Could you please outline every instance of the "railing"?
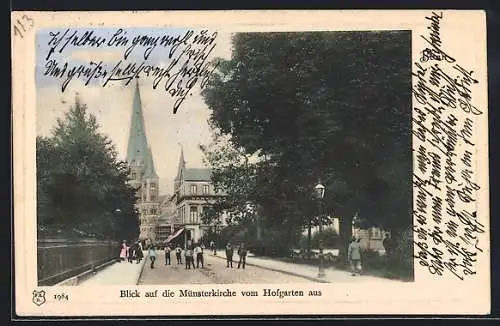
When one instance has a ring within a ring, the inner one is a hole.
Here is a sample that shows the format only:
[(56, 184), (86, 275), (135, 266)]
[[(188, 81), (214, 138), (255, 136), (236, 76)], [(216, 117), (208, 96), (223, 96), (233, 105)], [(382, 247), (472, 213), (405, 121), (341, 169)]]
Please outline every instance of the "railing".
[(67, 279), (94, 268), (105, 263), (118, 258), (120, 248), (119, 243), (115, 242), (90, 239), (80, 239), (76, 240), (62, 239), (42, 239), (37, 241), (37, 265), (38, 281), (39, 285), (46, 286), (54, 285)]

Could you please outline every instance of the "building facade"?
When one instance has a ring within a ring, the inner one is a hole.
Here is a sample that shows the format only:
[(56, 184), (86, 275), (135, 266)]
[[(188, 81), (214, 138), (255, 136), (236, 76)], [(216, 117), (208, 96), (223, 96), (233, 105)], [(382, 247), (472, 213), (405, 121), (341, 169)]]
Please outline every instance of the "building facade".
[(169, 211), (171, 215), (170, 221), (175, 231), (174, 236), (179, 236), (183, 238), (182, 242), (187, 243), (190, 241), (194, 243), (198, 242), (209, 229), (214, 226), (206, 224), (202, 221), (203, 213), (223, 194), (216, 192), (211, 181), (211, 169), (207, 168), (188, 168), (184, 159), (183, 151), (181, 150), (177, 173), (174, 183), (174, 195), (170, 198)]
[(133, 101), (131, 122), (126, 160), (130, 169), (129, 184), (137, 190), (136, 195), (136, 207), (139, 212), (140, 232), (139, 239), (156, 241), (156, 227), (160, 212), (159, 189), (159, 179), (156, 173), (151, 148), (148, 143), (145, 131), (145, 126), (140, 95), (139, 84), (137, 83), (135, 89)]
[(166, 195), (161, 197), (160, 208), (161, 214), (158, 220), (156, 227), (156, 238), (159, 243), (164, 243), (168, 238), (168, 237), (174, 233), (176, 226), (178, 227), (179, 223), (177, 220), (176, 208), (175, 199), (173, 195)]

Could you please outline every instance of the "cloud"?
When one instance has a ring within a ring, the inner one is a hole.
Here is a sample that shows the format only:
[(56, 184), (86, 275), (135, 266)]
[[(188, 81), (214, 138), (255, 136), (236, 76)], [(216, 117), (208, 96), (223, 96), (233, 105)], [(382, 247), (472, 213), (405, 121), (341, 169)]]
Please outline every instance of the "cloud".
[[(153, 91), (149, 83), (145, 83), (140, 86), (147, 138), (151, 147), (157, 172), (162, 182), (159, 189), (164, 192), (169, 191), (176, 172), (180, 149), (179, 143), (183, 145), (186, 160), (191, 167), (199, 167), (203, 166), (201, 153), (198, 147), (198, 143), (206, 143), (210, 141), (210, 129), (207, 123), (209, 112), (200, 95), (196, 94), (186, 100), (176, 115), (172, 113), (173, 99), (162, 90)], [(85, 87), (81, 81), (75, 79), (64, 93), (56, 86), (41, 87), (37, 91), (37, 124), (36, 129), (38, 135), (50, 135), (57, 118), (62, 118), (74, 103), (77, 91), (82, 102), (86, 104), (89, 112), (95, 115), (101, 127), (101, 132), (109, 136), (115, 145), (121, 159), (125, 159), (131, 117), (134, 88), (133, 83), (126, 87), (118, 84), (106, 87), (90, 86)]]
[[(152, 79), (145, 79), (140, 82), (141, 97), (146, 128), (146, 134), (151, 147), (156, 169), (160, 179), (160, 191), (165, 194), (171, 192), (173, 179), (176, 173), (180, 150), (179, 144), (182, 144), (186, 161), (189, 167), (203, 167), (203, 158), (198, 146), (200, 143), (207, 144), (211, 141), (211, 130), (207, 122), (210, 113), (200, 94), (199, 86), (193, 90), (193, 94), (187, 97), (176, 114), (172, 114), (174, 99), (159, 86), (156, 90), (152, 89)], [(132, 101), (135, 87), (134, 82), (125, 87), (123, 83), (112, 83), (104, 87), (97, 85), (91, 85), (85, 86), (81, 80), (74, 79), (63, 93), (58, 85), (49, 85), (37, 88), (37, 124), (36, 129), (38, 135), (49, 135), (55, 123), (57, 118), (62, 118), (75, 101), (76, 93), (80, 94), (81, 101), (87, 105), (89, 112), (95, 115), (101, 127), (101, 132), (109, 136), (114, 143), (121, 159), (125, 159), (132, 108)], [(91, 50), (77, 50), (70, 55), (72, 59), (92, 61), (90, 60), (116, 61), (122, 54), (120, 50), (113, 51)], [(230, 58), (231, 49), (230, 33), (220, 33), (217, 38), (217, 45), (211, 57)]]
[(97, 62), (101, 61), (106, 62), (117, 62), (123, 58), (124, 49), (116, 49), (106, 48), (105, 50), (101, 49), (81, 49), (75, 50), (71, 52), (71, 58), (84, 61), (84, 62), (88, 62), (92, 61)]

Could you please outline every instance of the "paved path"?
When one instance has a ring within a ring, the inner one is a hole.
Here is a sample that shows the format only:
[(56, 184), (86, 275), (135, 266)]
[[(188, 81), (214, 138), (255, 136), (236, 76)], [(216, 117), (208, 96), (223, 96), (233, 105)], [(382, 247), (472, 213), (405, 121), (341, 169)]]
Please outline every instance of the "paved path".
[[(138, 265), (136, 262), (131, 263), (127, 262), (118, 262), (111, 265), (98, 272), (98, 273), (80, 284), (81, 286), (90, 285), (137, 285), (140, 275), (142, 269), (147, 259), (143, 259)], [(147, 252), (144, 252), (144, 256), (146, 256)]]
[[(402, 282), (400, 281), (366, 275), (361, 275), (353, 276), (347, 271), (337, 269), (333, 267), (325, 268), (325, 278), (318, 278), (318, 267), (309, 265), (289, 263), (269, 258), (250, 256), (247, 259), (247, 265), (257, 267), (287, 274), (306, 278), (314, 282), (332, 283), (337, 282), (354, 282), (358, 283), (363, 282), (379, 282), (377, 283), (384, 282), (389, 283)], [(217, 255), (209, 254), (209, 257), (213, 257), (225, 262), (225, 252), (221, 250), (217, 251)]]
[(165, 266), (164, 251), (157, 251), (157, 260), (155, 264), (155, 268), (151, 269), (149, 263), (145, 264), (138, 284), (142, 285), (163, 284), (225, 284), (236, 283), (259, 284), (272, 283), (276, 284), (293, 283), (310, 283), (310, 280), (300, 277), (285, 274), (254, 266), (248, 266), (244, 269), (237, 269), (237, 262), (233, 264), (233, 268), (227, 268), (225, 260), (212, 256), (205, 251), (205, 268), (185, 270), (185, 265), (177, 265), (174, 255), (172, 253), (173, 264)]
[(318, 270), (316, 266), (289, 263), (267, 258), (251, 256), (247, 257), (247, 265), (245, 269), (237, 269), (237, 254), (232, 269), (226, 267), (225, 253), (219, 250), (215, 256), (205, 249), (205, 268), (186, 270), (184, 264), (176, 265), (174, 252), (172, 255), (173, 264), (166, 266), (164, 252), (159, 250), (154, 269), (150, 268), (150, 262), (146, 252), (144, 254), (145, 258), (140, 264), (124, 262), (111, 265), (84, 282), (80, 285), (122, 285), (175, 284), (225, 284), (234, 283), (261, 284), (272, 283), (276, 284), (322, 282), (328, 283), (343, 282), (395, 283), (400, 281), (365, 275), (353, 277), (349, 272), (333, 268), (325, 268), (326, 277), (322, 278), (317, 277)]

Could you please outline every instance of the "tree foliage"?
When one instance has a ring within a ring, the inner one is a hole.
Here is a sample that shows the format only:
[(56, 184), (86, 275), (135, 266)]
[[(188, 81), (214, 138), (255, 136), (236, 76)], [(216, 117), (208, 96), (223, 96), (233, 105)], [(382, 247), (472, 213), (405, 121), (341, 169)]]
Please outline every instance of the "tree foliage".
[[(278, 226), (290, 232), (307, 224), (310, 218), (317, 215), (317, 207), (311, 191), (319, 178), (327, 188), (323, 202), (325, 215), (340, 216), (348, 220), (357, 212), (371, 223), (389, 228), (402, 228), (411, 224), (411, 157), (410, 153), (411, 83), (411, 47), (410, 32), (378, 32), (244, 33), (233, 36), (233, 51), (231, 60), (219, 60), (216, 72), (202, 94), (211, 111), (210, 124), (230, 139), (225, 160), (232, 161), (232, 149), (237, 149), (240, 155), (258, 155), (258, 162), (250, 167), (241, 165), (236, 169), (230, 164), (220, 169), (214, 176), (214, 182), (220, 182), (222, 173), (229, 180), (222, 183), (232, 199), (242, 196), (258, 205), (263, 213), (262, 219), (265, 226)], [(243, 179), (235, 177), (235, 173), (248, 175)]]
[(59, 230), (77, 230), (81, 233), (98, 235), (102, 237), (121, 239), (134, 239), (138, 232), (138, 217), (134, 207), (135, 191), (127, 184), (128, 170), (126, 163), (118, 160), (114, 146), (109, 138), (99, 132), (99, 126), (94, 115), (87, 113), (87, 107), (78, 100), (65, 114), (64, 119), (58, 119), (50, 137), (39, 136), (36, 141), (38, 212), (37, 224), (40, 230), (54, 229)]

